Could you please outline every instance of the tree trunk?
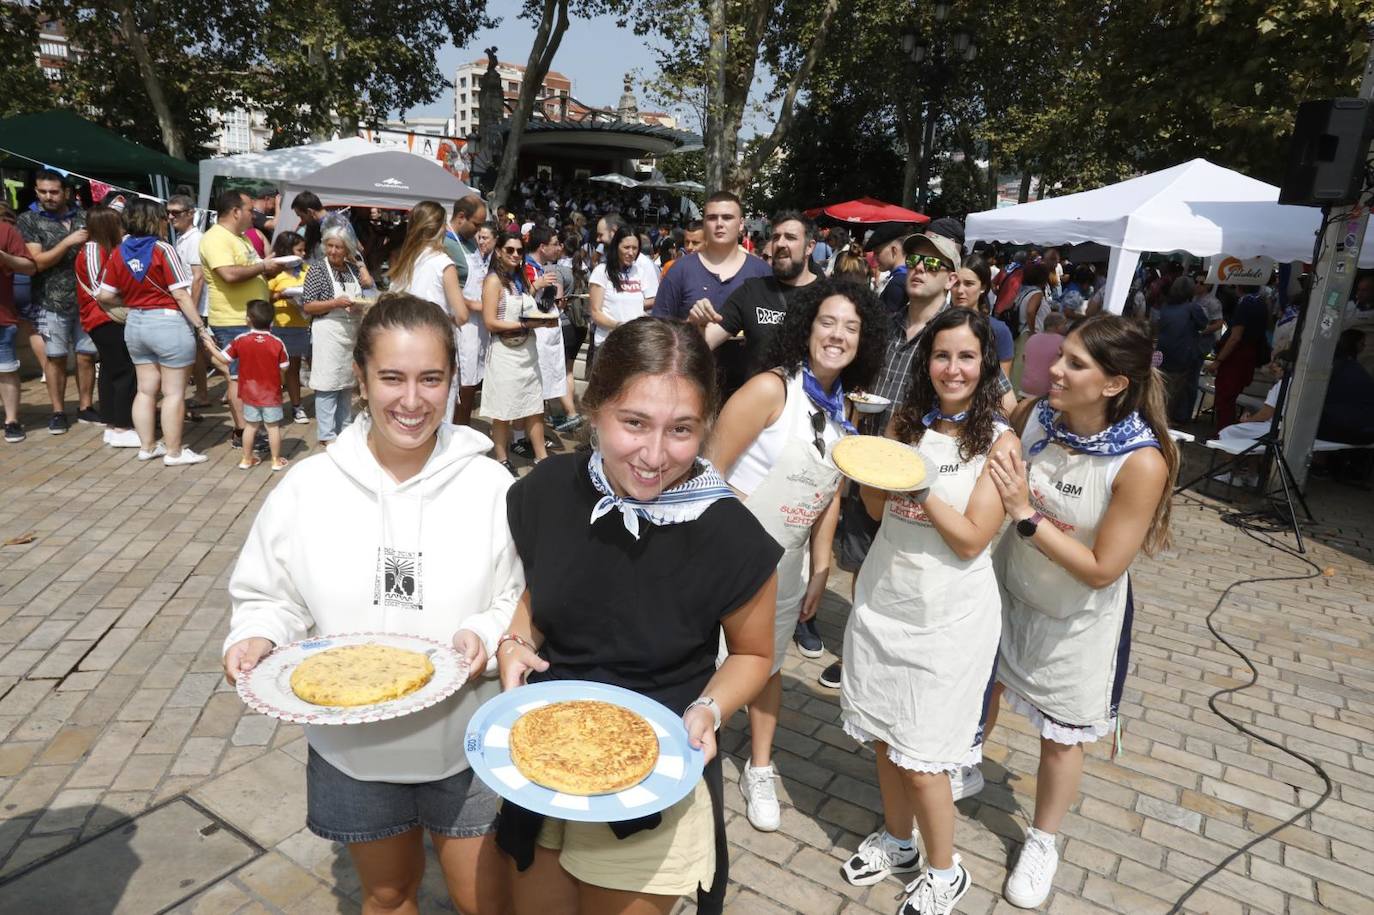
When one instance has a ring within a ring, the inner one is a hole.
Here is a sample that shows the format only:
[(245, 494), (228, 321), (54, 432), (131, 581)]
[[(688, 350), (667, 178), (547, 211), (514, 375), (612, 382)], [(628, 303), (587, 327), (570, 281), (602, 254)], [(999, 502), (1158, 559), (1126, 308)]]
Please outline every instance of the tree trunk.
[(119, 21), (123, 38), (133, 53), (168, 154), (174, 157), (184, 159), (185, 157), (177, 127), (163, 90), (161, 80), (155, 69), (145, 41), (137, 25), (132, 7), (128, 0), (122, 0), (118, 6)]
[[(307, 48), (307, 60), (312, 70), (322, 74), (326, 73), (328, 64), (324, 48), (324, 40), (322, 35), (316, 34), (311, 38)], [(328, 111), (320, 112), (311, 109), (312, 124), (311, 133), (311, 141), (316, 142), (322, 142), (330, 139), (327, 125), (328, 119)]]
[(987, 177), (985, 199), (987, 209), (996, 209), (998, 203), (1000, 178), (996, 151), (992, 143), (988, 143), (987, 167), (986, 172)]
[(488, 203), (489, 211), (494, 212), (505, 204), (515, 183), (519, 153), (525, 127), (532, 113), (535, 101), (569, 24), (568, 12), (569, 0), (543, 0), (543, 8), (534, 43), (531, 49), (516, 106), (509, 122), (510, 126), (504, 146), (499, 171)]
[(1018, 203), (1025, 203), (1029, 201), (1031, 185), (1033, 178), (1033, 174), (1029, 168), (1023, 168), (1018, 195)]
[(916, 192), (918, 180), (918, 169), (921, 156), (921, 139), (923, 131), (923, 120), (919, 111), (913, 111), (905, 105), (899, 104), (898, 108), (903, 138), (907, 148), (907, 155), (904, 164), (900, 205), (909, 209), (916, 209)]
[(706, 165), (706, 190), (708, 195), (724, 188), (726, 153), (724, 144), (725, 96), (727, 46), (726, 7), (725, 0), (710, 0), (708, 11), (710, 39), (708, 54), (708, 77), (707, 81), (705, 153)]
[(917, 199), (917, 211), (923, 210), (929, 202), (929, 179), (933, 156), (935, 123), (936, 119), (933, 104), (927, 104), (924, 116), (924, 134), (922, 145), (918, 178)]
[[(758, 172), (787, 137), (794, 122), (795, 98), (809, 76), (824, 47), (829, 25), (839, 6), (839, 0), (826, 0), (818, 20), (814, 37), (799, 68), (793, 73), (784, 94), (781, 106), (772, 131), (755, 148), (745, 161), (739, 163), (732, 171), (731, 190), (742, 195)], [(753, 68), (751, 63), (748, 83), (752, 84)], [(766, 10), (767, 4), (761, 4)]]

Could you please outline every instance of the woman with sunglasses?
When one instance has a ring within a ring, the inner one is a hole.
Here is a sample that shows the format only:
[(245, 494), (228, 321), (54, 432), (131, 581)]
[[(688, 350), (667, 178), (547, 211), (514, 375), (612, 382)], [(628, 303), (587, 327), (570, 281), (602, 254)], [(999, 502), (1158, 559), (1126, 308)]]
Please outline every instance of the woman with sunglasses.
[(491, 421), (494, 457), (513, 475), (517, 475), (508, 457), (511, 423), (523, 420), (537, 463), (547, 457), (543, 425), (544, 402), (536, 340), (531, 330), (536, 327), (557, 327), (558, 319), (531, 319), (523, 315), (536, 309), (524, 279), (523, 241), (517, 233), (501, 232), (496, 239), (489, 272), (483, 282), (481, 313), (492, 340), (487, 356), (480, 415)]
[[(946, 915), (970, 887), (970, 875), (954, 852), (954, 795), (950, 778), (981, 762), (981, 729), (1001, 631), (1001, 603), (990, 546), (1005, 517), (998, 491), (985, 469), (991, 452), (1015, 448), (1015, 437), (1000, 414), (997, 353), (987, 317), (965, 308), (949, 308), (935, 317), (918, 340), (910, 392), (887, 429), (888, 436), (915, 448), (930, 470), (939, 470), (921, 491), (896, 494), (860, 487), (865, 509), (881, 526), (855, 582), (854, 607), (845, 634), (841, 722), (846, 733), (875, 750), (884, 817), (883, 827), (866, 838), (841, 870), (848, 883), (871, 886), (893, 873), (917, 872), (898, 915)], [(912, 835), (913, 816), (920, 832)]]
[(814, 617), (827, 583), (840, 504), (835, 496), (841, 478), (829, 455), (834, 442), (854, 429), (845, 417), (845, 391), (866, 388), (882, 364), (888, 320), (876, 296), (865, 285), (819, 278), (796, 295), (786, 313), (766, 363), (777, 367), (754, 376), (733, 395), (722, 410), (709, 456), (762, 525), (785, 550), (778, 567), (778, 593), (770, 677), (761, 694), (748, 704), (752, 748), (740, 782), (750, 824), (762, 831), (775, 831), (781, 823), (771, 751), (782, 700), (781, 666), (798, 623)]

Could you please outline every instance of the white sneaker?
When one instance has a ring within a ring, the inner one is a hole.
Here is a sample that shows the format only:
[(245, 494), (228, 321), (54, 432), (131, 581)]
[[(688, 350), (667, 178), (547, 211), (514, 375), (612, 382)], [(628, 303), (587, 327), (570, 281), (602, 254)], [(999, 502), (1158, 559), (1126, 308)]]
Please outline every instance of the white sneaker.
[(138, 461), (148, 461), (166, 455), (166, 450), (164, 442), (158, 442), (152, 451), (148, 451), (142, 450), (141, 445), (137, 455)]
[(168, 455), (163, 457), (163, 462), (165, 466), (176, 466), (196, 464), (204, 462), (208, 460), (206, 455), (195, 452), (187, 447), (183, 447), (178, 455), (174, 456)]
[(774, 766), (758, 768), (745, 764), (741, 776), (739, 786), (746, 803), (746, 811), (748, 820), (755, 829), (766, 832), (776, 831), (780, 826), (780, 807), (774, 783), (777, 776)]
[(117, 448), (141, 448), (141, 442), (136, 431), (132, 429), (128, 429), (120, 431), (107, 429), (105, 433), (105, 445)]
[(913, 834), (911, 848), (902, 848), (882, 829), (865, 838), (854, 855), (844, 862), (841, 869), (846, 882), (856, 886), (867, 886), (879, 883), (894, 873), (909, 873), (920, 869), (922, 864), (917, 836)]
[(935, 876), (929, 868), (923, 870), (916, 880), (906, 886), (907, 897), (899, 908), (897, 915), (949, 915), (958, 901), (968, 890), (972, 882), (967, 869), (962, 865), (960, 856), (956, 853), (953, 857), (953, 864), (957, 872), (955, 880), (951, 883), (947, 883)]
[(977, 766), (963, 766), (958, 772), (949, 774), (950, 782), (953, 798), (956, 802), (962, 799), (976, 795), (983, 789), (985, 782), (984, 777)]
[(1004, 894), (1007, 901), (1020, 908), (1036, 908), (1041, 906), (1050, 893), (1059, 858), (1052, 837), (1047, 841), (1029, 836), (1022, 848), (1016, 864), (1008, 880)]

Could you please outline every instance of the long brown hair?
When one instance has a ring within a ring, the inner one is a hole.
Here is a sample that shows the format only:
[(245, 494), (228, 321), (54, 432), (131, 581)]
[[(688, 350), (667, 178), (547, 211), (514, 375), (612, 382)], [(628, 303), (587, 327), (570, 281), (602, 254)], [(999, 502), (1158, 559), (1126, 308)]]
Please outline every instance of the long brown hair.
[(714, 358), (700, 331), (686, 323), (645, 316), (637, 318), (615, 328), (597, 350), (582, 402), (584, 412), (593, 414), (622, 395), (633, 379), (641, 375), (669, 375), (682, 377), (698, 389), (702, 401), (703, 419), (709, 426), (718, 409), (719, 399)]
[(87, 209), (85, 215), (89, 241), (95, 242), (105, 254), (120, 245), (124, 232), (124, 224), (121, 214), (108, 206), (97, 204)]
[(988, 318), (978, 312), (963, 307), (953, 307), (940, 312), (921, 333), (911, 368), (911, 382), (907, 397), (894, 414), (894, 434), (899, 441), (911, 444), (919, 443), (926, 430), (924, 416), (939, 405), (939, 397), (930, 378), (930, 362), (936, 336), (944, 330), (967, 326), (979, 342), (981, 350), (980, 373), (965, 421), (960, 424), (957, 436), (960, 457), (964, 462), (988, 453), (998, 433), (996, 424), (1001, 412), (998, 385), (1000, 370), (994, 340)]
[(1169, 432), (1164, 394), (1165, 384), (1162, 374), (1152, 366), (1153, 343), (1140, 325), (1119, 315), (1099, 314), (1083, 320), (1069, 335), (1078, 337), (1089, 354), (1107, 376), (1123, 375), (1128, 381), (1127, 388), (1107, 401), (1107, 421), (1114, 424), (1137, 411), (1157, 437), (1168, 470), (1167, 481), (1144, 542), (1144, 550), (1151, 555), (1168, 547), (1172, 489), (1176, 482), (1180, 461), (1178, 449)]
[(443, 251), (443, 235), (447, 225), (446, 213), (441, 205), (434, 201), (422, 200), (410, 211), (408, 229), (403, 243), (391, 262), (390, 275), (393, 286), (408, 286), (415, 266), (423, 252), (427, 250)]

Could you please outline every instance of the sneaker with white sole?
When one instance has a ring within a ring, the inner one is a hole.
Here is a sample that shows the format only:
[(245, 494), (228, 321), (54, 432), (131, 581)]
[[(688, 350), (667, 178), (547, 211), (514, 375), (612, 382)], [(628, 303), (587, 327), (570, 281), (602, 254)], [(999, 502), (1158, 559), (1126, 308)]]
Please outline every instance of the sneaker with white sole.
[(183, 447), (177, 456), (167, 455), (163, 456), (163, 462), (165, 466), (177, 466), (197, 464), (208, 460), (207, 456), (203, 454), (195, 452), (187, 447)]
[(842, 661), (836, 661), (827, 667), (818, 677), (818, 681), (821, 686), (831, 689), (841, 689), (842, 685)]
[(166, 455), (166, 450), (164, 442), (157, 442), (153, 451), (147, 451), (140, 448), (137, 455), (138, 461), (149, 461)]
[(896, 915), (949, 915), (958, 901), (968, 890), (972, 882), (967, 869), (962, 865), (960, 855), (954, 854), (953, 865), (957, 873), (953, 882), (947, 883), (939, 878), (928, 868), (922, 871), (916, 880), (906, 886), (907, 897), (899, 908)]
[(295, 406), (293, 412), (293, 422), (297, 424), (308, 424), (310, 420), (303, 406)]
[(739, 786), (746, 803), (746, 811), (749, 822), (757, 830), (767, 832), (776, 831), (780, 826), (780, 807), (774, 782), (777, 777), (776, 769), (772, 766), (757, 768), (746, 764), (742, 771)]
[(1028, 835), (1014, 868), (1008, 879), (1004, 895), (1007, 901), (1020, 908), (1038, 908), (1050, 894), (1059, 859), (1052, 836), (1048, 840)]
[(132, 429), (121, 430), (107, 429), (105, 435), (105, 444), (111, 447), (120, 448), (141, 448), (141, 442), (136, 431)]
[(921, 869), (922, 863), (917, 836), (913, 834), (910, 848), (904, 848), (898, 845), (895, 840), (881, 829), (865, 838), (853, 856), (846, 860), (841, 867), (842, 875), (847, 882), (856, 886), (867, 886), (877, 884), (892, 874), (909, 873)]
[(957, 802), (962, 799), (976, 795), (982, 790), (985, 784), (985, 780), (978, 766), (963, 766), (956, 772), (949, 775), (953, 800)]

